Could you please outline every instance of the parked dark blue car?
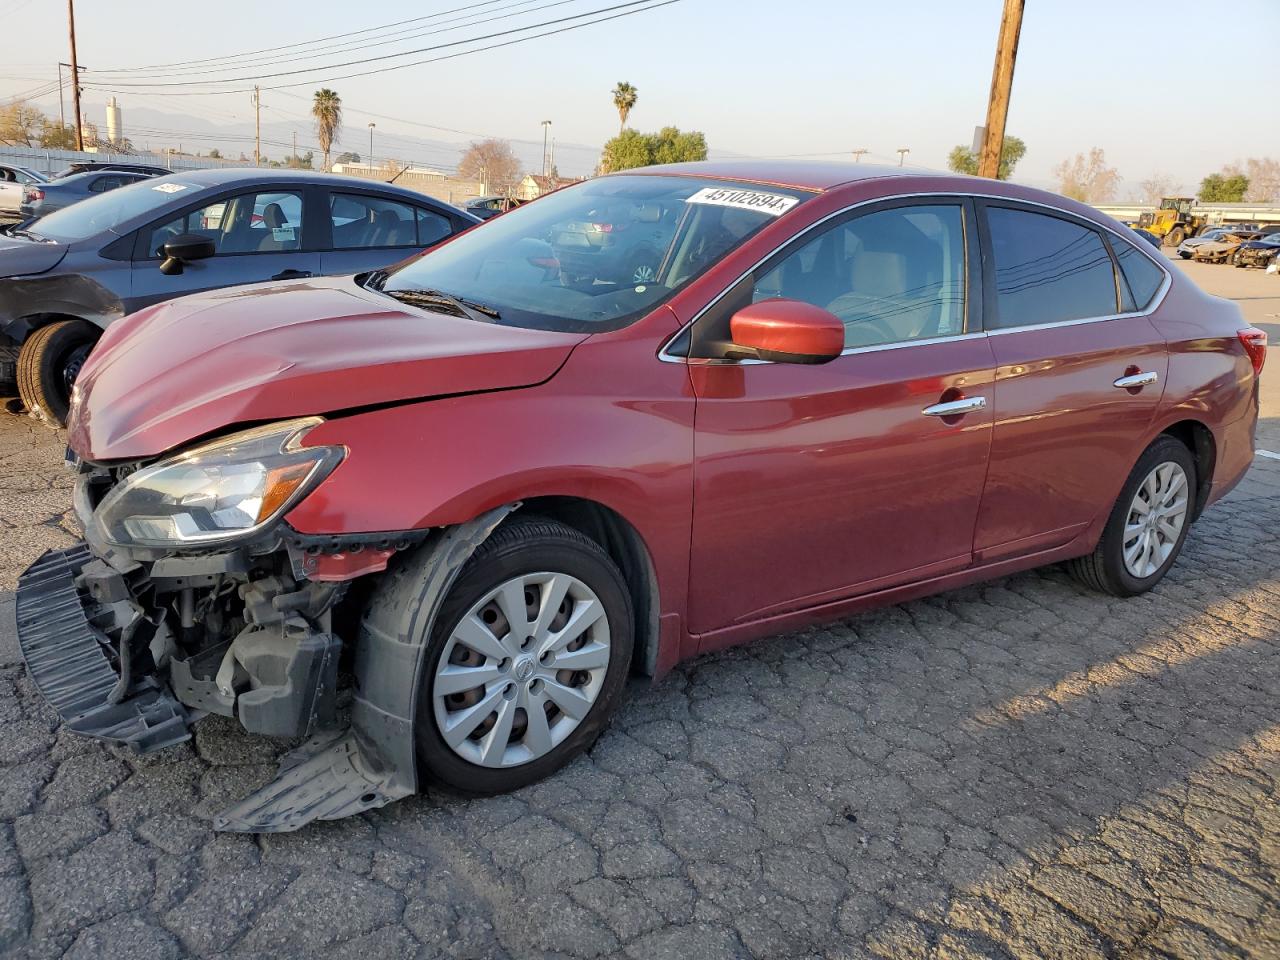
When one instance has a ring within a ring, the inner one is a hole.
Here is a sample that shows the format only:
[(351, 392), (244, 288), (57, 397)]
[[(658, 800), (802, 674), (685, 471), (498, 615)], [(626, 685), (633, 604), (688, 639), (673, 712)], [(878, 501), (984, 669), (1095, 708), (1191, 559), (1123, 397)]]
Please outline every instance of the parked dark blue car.
[(53, 422), (65, 422), (73, 380), (104, 328), (124, 315), (159, 301), (215, 288), (324, 275), (352, 274), (388, 266), (479, 222), (475, 216), (411, 190), (355, 178), (300, 171), (235, 168), (186, 172), (152, 179), (97, 195), (0, 236), (0, 392), (16, 386), (26, 406)]

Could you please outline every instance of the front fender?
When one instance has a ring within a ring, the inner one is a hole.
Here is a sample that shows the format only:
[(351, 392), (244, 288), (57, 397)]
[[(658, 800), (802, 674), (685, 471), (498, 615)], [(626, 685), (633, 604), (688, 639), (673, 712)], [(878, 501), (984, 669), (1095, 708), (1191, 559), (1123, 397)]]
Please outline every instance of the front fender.
[(75, 318), (85, 320), (103, 329), (126, 313), (121, 298), (97, 282), (78, 273), (0, 281), (0, 333), (21, 344), (31, 332), (55, 318)]

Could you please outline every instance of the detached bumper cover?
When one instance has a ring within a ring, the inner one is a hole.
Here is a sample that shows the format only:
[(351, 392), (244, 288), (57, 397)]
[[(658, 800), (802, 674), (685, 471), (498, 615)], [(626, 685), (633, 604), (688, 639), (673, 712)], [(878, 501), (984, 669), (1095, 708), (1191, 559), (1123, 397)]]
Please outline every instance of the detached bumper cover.
[(114, 653), (104, 633), (92, 624), (74, 580), (91, 557), (88, 547), (84, 545), (58, 552), (47, 552), (20, 577), (16, 600), (17, 639), (34, 682), (68, 727), (79, 734), (129, 746), (142, 754), (184, 741), (190, 737), (188, 716), (184, 707), (151, 677), (142, 677), (128, 690), (119, 691), (120, 675), (114, 663)]

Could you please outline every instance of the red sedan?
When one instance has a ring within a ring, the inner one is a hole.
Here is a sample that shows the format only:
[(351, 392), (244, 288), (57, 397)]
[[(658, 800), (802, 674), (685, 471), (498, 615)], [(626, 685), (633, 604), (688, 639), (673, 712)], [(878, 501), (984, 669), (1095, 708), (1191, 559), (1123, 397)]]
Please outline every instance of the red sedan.
[(86, 545), (39, 559), (22, 579), (17, 602), (20, 640), (36, 682), (75, 730), (149, 751), (187, 738), (189, 723), (207, 711), (236, 717), (251, 732), (313, 738), (287, 758), (276, 781), (217, 818), (220, 829), (279, 830), (380, 806), (432, 779), (471, 793), (505, 791), (546, 776), (592, 743), (618, 705), (629, 673), (660, 676), (679, 660), (772, 633), (1059, 561), (1090, 587), (1124, 597), (1152, 589), (1175, 562), (1193, 520), (1239, 481), (1250, 465), (1266, 339), (1230, 303), (1204, 294), (1123, 226), (1076, 202), (1006, 183), (871, 167), (757, 162), (675, 165), (594, 179), (521, 207), (389, 271), (207, 293), (146, 309), (110, 327), (77, 382), (69, 427)]

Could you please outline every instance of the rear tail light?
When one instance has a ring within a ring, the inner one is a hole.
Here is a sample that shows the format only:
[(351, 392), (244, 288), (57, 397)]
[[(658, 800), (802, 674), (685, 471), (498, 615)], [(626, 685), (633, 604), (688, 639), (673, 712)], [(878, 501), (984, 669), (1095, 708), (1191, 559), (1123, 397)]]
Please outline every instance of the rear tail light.
[(25, 201), (30, 202), (44, 199), (45, 195), (44, 191), (42, 189), (34, 188), (28, 188), (25, 192)]
[(1265, 331), (1252, 327), (1238, 331), (1238, 336), (1251, 360), (1255, 375), (1261, 375), (1266, 359), (1268, 335)]
[(527, 260), (532, 266), (549, 271), (557, 271), (561, 268), (559, 260), (553, 257), (532, 257)]

